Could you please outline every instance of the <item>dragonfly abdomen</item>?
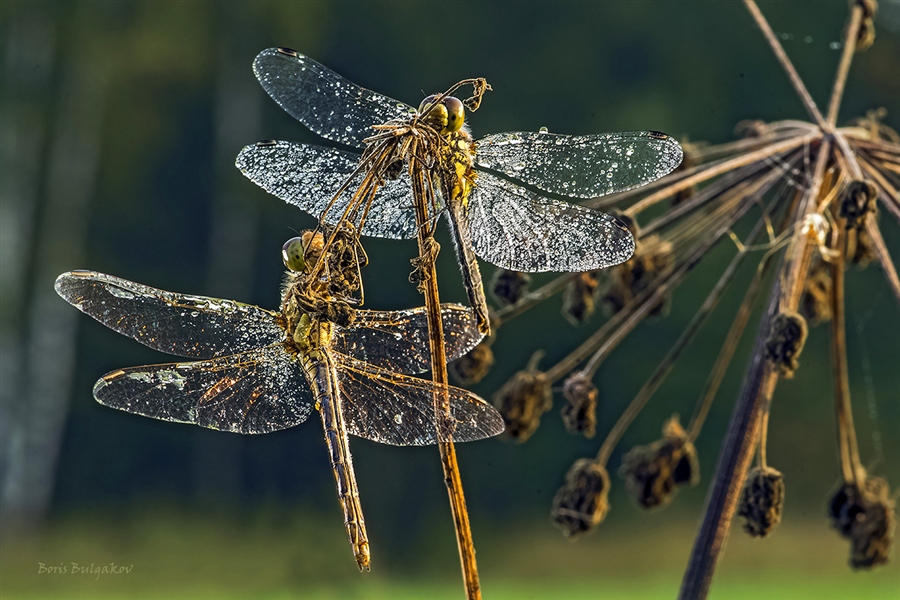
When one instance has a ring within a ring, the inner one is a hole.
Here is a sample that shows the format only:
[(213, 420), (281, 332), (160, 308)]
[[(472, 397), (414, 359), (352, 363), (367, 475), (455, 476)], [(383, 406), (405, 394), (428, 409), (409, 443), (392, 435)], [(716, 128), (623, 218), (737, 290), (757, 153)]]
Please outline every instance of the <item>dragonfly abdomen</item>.
[(360, 570), (370, 570), (370, 557), (369, 544), (350, 452), (347, 431), (341, 410), (339, 390), (337, 383), (337, 372), (327, 352), (321, 352), (315, 361), (308, 357), (304, 361), (304, 368), (314, 394), (323, 425), (324, 434), (341, 506), (344, 513), (345, 523), (348, 539)]

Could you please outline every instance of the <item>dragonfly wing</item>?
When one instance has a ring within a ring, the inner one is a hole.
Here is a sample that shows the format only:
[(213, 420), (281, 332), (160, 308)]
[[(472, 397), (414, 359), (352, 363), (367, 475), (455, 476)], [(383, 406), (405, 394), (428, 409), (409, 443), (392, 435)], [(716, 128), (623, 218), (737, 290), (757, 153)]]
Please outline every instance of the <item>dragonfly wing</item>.
[[(437, 440), (433, 402), (434, 384), (429, 381), (385, 370), (333, 351), (333, 357), (338, 371), (342, 410), (350, 434), (381, 443), (404, 446), (434, 444)], [(503, 419), (496, 409), (477, 395), (457, 387), (448, 386), (452, 421), (455, 426), (451, 440), (458, 442), (474, 441), (498, 435), (504, 428)]]
[(408, 116), (414, 109), (408, 105), (354, 84), (311, 58), (287, 49), (272, 48), (263, 51), (254, 59), (253, 67), (254, 73), (266, 92), (287, 112), (314, 132), (327, 139), (351, 146), (362, 147), (364, 139), (374, 134), (372, 126), (397, 118)]
[(675, 169), (682, 162), (682, 150), (677, 141), (665, 134), (647, 131), (636, 131), (577, 136), (535, 132), (513, 132), (488, 135), (477, 142), (476, 162), (479, 166), (499, 172), (548, 192), (579, 198), (590, 198), (633, 189), (660, 178)]
[[(382, 311), (360, 310), (355, 312), (355, 317), (351, 327), (341, 328), (333, 337), (332, 346), (336, 351), (381, 368), (402, 373), (412, 374), (431, 370), (431, 365), (426, 310), (422, 307), (414, 309), (397, 311)], [(456, 359), (470, 351), (484, 336), (479, 332), (471, 309), (458, 304), (444, 303), (441, 307), (443, 328), (448, 362)]]
[(112, 329), (157, 350), (171, 354), (194, 358), (211, 358), (269, 345), (283, 340), (286, 334), (277, 321), (277, 314), (255, 306), (229, 300), (173, 293), (93, 271), (73, 271), (59, 275), (54, 288), (60, 296), (75, 307)]
[(311, 392), (300, 368), (280, 343), (265, 348), (203, 361), (134, 367), (114, 371), (104, 376), (94, 386), (94, 396), (99, 403), (128, 412), (162, 420), (194, 424), (218, 430), (247, 434), (266, 433), (292, 427), (306, 420), (314, 404)]
[(624, 224), (611, 216), (589, 208), (545, 197), (514, 183), (480, 172), (468, 203), (468, 217), (471, 241), (476, 254), (489, 262), (506, 269), (529, 272), (555, 271), (560, 272), (583, 272), (607, 267), (627, 261), (634, 252), (634, 239)]
[[(335, 149), (288, 142), (262, 142), (243, 148), (236, 160), (236, 165), (245, 176), (268, 192), (330, 224), (337, 224), (352, 198), (353, 192), (359, 188), (363, 178), (362, 174), (353, 175), (358, 165), (360, 155)], [(415, 215), (408, 178), (402, 177), (396, 180), (386, 180), (379, 189), (367, 214), (362, 235), (400, 239), (416, 236)], [(347, 190), (331, 204), (336, 192), (352, 177)]]

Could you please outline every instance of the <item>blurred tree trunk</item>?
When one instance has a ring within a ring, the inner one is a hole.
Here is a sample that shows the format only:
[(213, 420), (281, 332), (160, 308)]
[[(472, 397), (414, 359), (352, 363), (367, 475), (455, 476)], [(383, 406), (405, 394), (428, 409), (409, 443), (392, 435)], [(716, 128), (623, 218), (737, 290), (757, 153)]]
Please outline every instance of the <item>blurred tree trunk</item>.
[[(103, 116), (110, 75), (109, 63), (99, 60), (85, 60), (86, 39), (91, 30), (77, 6), (71, 16), (66, 8), (59, 11), (61, 20), (74, 35), (59, 37), (65, 41), (65, 62), (57, 77), (59, 87), (50, 95), (52, 112), (46, 150), (35, 140), (3, 151), (5, 185), (18, 191), (9, 199), (4, 192), (4, 212), (13, 213), (17, 238), (15, 260), (20, 261), (9, 289), (4, 284), (4, 312), (11, 310), (13, 322), (12, 347), (3, 346), (3, 448), (2, 503), (4, 524), (28, 529), (42, 522), (53, 496), (57, 461), (68, 413), (75, 367), (76, 327), (80, 315), (54, 293), (54, 280), (59, 273), (78, 266), (85, 252), (89, 221), (89, 205), (95, 190), (98, 175)], [(28, 53), (54, 54), (52, 41), (22, 30), (22, 37), (7, 45), (8, 52), (23, 52), (28, 58), (8, 61), (27, 67), (35, 65)], [(16, 131), (16, 138), (40, 135), (40, 126), (34, 132)], [(16, 118), (10, 127), (24, 127)], [(34, 159), (43, 162), (43, 172)]]
[[(252, 74), (251, 62), (261, 48), (252, 34), (252, 23), (245, 5), (231, 3), (226, 10), (216, 11), (217, 54), (218, 58), (215, 106), (215, 137), (214, 160), (215, 192), (211, 213), (207, 291), (218, 296), (245, 301), (251, 300), (254, 281), (259, 217), (257, 208), (242, 198), (240, 190), (247, 189), (246, 182), (234, 165), (235, 158), (242, 147), (256, 141), (260, 135), (261, 104), (263, 93)], [(242, 451), (244, 439), (240, 436), (204, 432), (197, 437), (195, 460), (195, 481), (197, 498), (200, 503), (219, 505), (238, 502), (242, 486)], [(279, 260), (277, 253), (273, 253), (272, 260)]]

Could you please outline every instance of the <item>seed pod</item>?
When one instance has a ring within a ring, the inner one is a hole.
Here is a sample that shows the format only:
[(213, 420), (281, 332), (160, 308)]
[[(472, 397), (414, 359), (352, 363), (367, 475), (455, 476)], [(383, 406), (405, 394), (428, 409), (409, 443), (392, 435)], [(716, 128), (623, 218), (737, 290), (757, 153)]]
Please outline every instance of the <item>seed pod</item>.
[(846, 229), (858, 229), (864, 226), (867, 215), (877, 211), (876, 201), (878, 194), (875, 184), (870, 181), (862, 180), (856, 180), (849, 183), (843, 191), (839, 208), (839, 217), (846, 219)]
[(877, 11), (877, 0), (851, 0), (851, 4), (857, 4), (863, 8), (863, 13), (856, 39), (855, 51), (860, 52), (865, 50), (872, 46), (876, 36), (874, 24), (874, 18)]
[(496, 270), (492, 276), (491, 285), (491, 292), (501, 305), (509, 305), (514, 304), (523, 296), (527, 293), (531, 278), (528, 274), (500, 268)]
[(574, 373), (567, 378), (563, 385), (563, 392), (566, 402), (561, 411), (562, 420), (567, 430), (571, 433), (581, 433), (587, 438), (591, 438), (595, 435), (596, 419), (596, 408), (598, 392), (596, 387), (582, 371)]
[(851, 544), (849, 563), (853, 569), (868, 568), (887, 563), (890, 555), (895, 524), (894, 503), (887, 481), (879, 477), (868, 477), (863, 474), (864, 482), (861, 488), (854, 482), (842, 484), (831, 499), (828, 508), (828, 514), (833, 526), (841, 536), (847, 538)]
[(806, 281), (801, 302), (804, 312), (813, 325), (828, 321), (832, 318), (831, 304), (832, 282), (830, 265), (819, 259), (811, 269)]
[(454, 361), (448, 364), (448, 368), (458, 382), (464, 385), (469, 385), (478, 382), (485, 377), (490, 370), (494, 363), (494, 356), (490, 346), (490, 342), (486, 340), (478, 344), (468, 353)]
[[(611, 315), (619, 311), (638, 294), (651, 285), (657, 279), (670, 271), (674, 263), (674, 254), (671, 242), (662, 239), (657, 235), (652, 235), (642, 239), (637, 240), (635, 252), (631, 259), (622, 264), (613, 267), (607, 271), (608, 278), (601, 297), (606, 312)], [(665, 298), (661, 298), (650, 312), (651, 317), (665, 313), (667, 303)]]
[(566, 475), (566, 482), (557, 492), (552, 502), (551, 517), (555, 525), (562, 529), (566, 537), (576, 536), (590, 531), (594, 527), (602, 522), (609, 510), (608, 497), (610, 486), (609, 476), (603, 465), (591, 459), (582, 459), (576, 460)]
[(540, 353), (536, 353), (525, 370), (518, 372), (493, 395), (493, 403), (503, 417), (506, 427), (505, 435), (520, 442), (526, 441), (539, 426), (541, 415), (552, 407), (552, 396), (551, 385), (544, 373), (536, 370), (536, 358), (540, 358)]
[(755, 467), (749, 472), (743, 488), (737, 514), (745, 518), (744, 529), (752, 537), (766, 537), (781, 521), (785, 490), (782, 473), (770, 467)]
[(678, 487), (685, 484), (694, 485), (699, 481), (699, 466), (696, 450), (678, 420), (678, 416), (673, 416), (663, 427), (663, 439), (646, 446), (636, 446), (623, 456), (619, 474), (625, 479), (627, 492), (643, 508), (652, 508), (667, 504), (677, 492)]
[(808, 332), (807, 324), (804, 318), (795, 312), (784, 312), (775, 316), (772, 322), (769, 336), (766, 342), (766, 358), (777, 366), (781, 374), (786, 378), (792, 378), (799, 365), (798, 358), (804, 346)]
[(859, 229), (851, 229), (847, 231), (846, 240), (845, 256), (849, 259), (851, 263), (860, 268), (866, 268), (877, 256), (873, 243), (868, 233), (863, 227)]
[(569, 322), (576, 326), (585, 322), (595, 309), (595, 297), (599, 282), (599, 271), (581, 273), (566, 286), (563, 297), (562, 314)]

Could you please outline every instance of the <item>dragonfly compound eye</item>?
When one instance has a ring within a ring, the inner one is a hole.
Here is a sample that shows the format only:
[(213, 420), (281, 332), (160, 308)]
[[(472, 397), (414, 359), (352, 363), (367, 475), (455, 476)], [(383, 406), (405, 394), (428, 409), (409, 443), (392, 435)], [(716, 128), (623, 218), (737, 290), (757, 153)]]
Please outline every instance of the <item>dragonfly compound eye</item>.
[(449, 96), (444, 99), (442, 104), (446, 107), (447, 113), (447, 121), (446, 125), (441, 132), (445, 134), (455, 132), (460, 130), (464, 123), (465, 116), (463, 103), (459, 99)]
[(423, 116), (423, 121), (436, 130), (442, 133), (448, 124), (448, 112), (446, 107), (442, 104), (435, 105), (434, 103), (438, 96), (432, 95), (425, 98), (421, 103), (419, 107), (419, 114)]
[(304, 245), (301, 237), (294, 237), (287, 241), (282, 248), (282, 256), (285, 266), (290, 270), (296, 272), (305, 270), (306, 266), (306, 262), (304, 252)]

